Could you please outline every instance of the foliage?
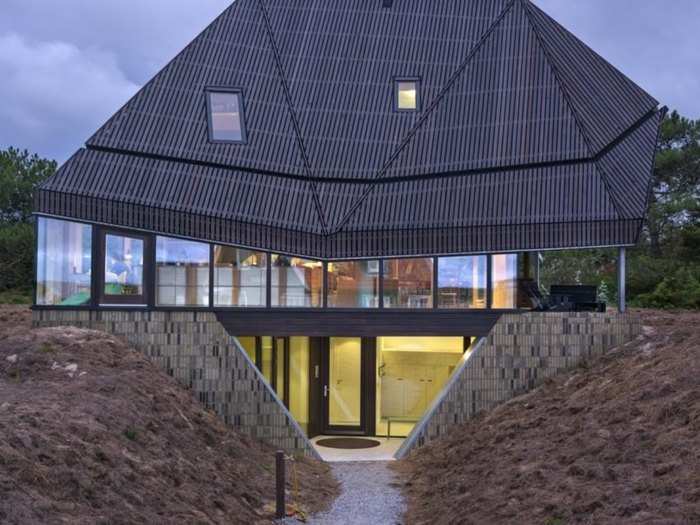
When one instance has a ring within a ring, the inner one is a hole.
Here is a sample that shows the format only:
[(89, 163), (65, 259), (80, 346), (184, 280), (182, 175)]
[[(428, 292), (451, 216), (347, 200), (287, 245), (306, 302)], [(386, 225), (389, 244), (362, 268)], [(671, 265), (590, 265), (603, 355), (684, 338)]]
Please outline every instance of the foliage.
[(55, 172), (57, 165), (55, 161), (43, 159), (26, 151), (20, 151), (11, 147), (7, 150), (0, 152), (0, 224), (8, 224), (30, 222), (33, 206), (33, 195), (36, 187)]
[[(638, 247), (628, 251), (627, 294), (631, 305), (659, 308), (700, 308), (698, 300), (698, 280), (700, 276), (700, 120), (694, 121), (673, 112), (662, 122), (659, 149), (655, 167), (648, 215)], [(593, 284), (598, 286), (609, 303), (617, 299), (616, 250), (583, 250), (579, 251), (549, 252), (543, 255), (542, 284), (546, 289), (552, 284)]]
[(56, 171), (56, 162), (44, 159), (26, 152), (11, 148), (0, 152), (0, 304), (25, 304), (31, 302), (34, 266), (35, 235), (32, 220), (33, 197), (36, 187)]
[(0, 274), (0, 292), (14, 291), (15, 295), (26, 295), (27, 290), (31, 290), (33, 280), (35, 240), (34, 225), (25, 223), (3, 225), (0, 229)]
[(700, 309), (700, 265), (696, 266), (681, 266), (674, 272), (666, 277), (656, 286), (652, 292), (639, 295), (632, 302), (634, 305), (646, 307), (668, 309)]

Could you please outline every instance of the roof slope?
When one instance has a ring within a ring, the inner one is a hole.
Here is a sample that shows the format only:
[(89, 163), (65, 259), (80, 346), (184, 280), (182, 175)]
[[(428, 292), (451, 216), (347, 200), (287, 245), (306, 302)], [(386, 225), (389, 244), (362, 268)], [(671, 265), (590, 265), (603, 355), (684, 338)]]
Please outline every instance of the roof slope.
[[(633, 243), (644, 215), (659, 120), (656, 101), (527, 0), (395, 0), (389, 9), (379, 0), (237, 0), (87, 142), (88, 151), (79, 152), (44, 187), (39, 212), (88, 215), (87, 203), (56, 198), (59, 193), (137, 206), (156, 212), (232, 222), (218, 240), (324, 257), (472, 251)], [(208, 142), (205, 87), (241, 87), (244, 92), (248, 145), (212, 144)], [(393, 112), (393, 78), (420, 77), (423, 103), (420, 112)], [(486, 244), (471, 234), (438, 242), (436, 230), (487, 228), (516, 228), (499, 243), (493, 235)], [(550, 228), (571, 223), (586, 224), (601, 223), (608, 229), (589, 239), (572, 236), (569, 227)], [(211, 235), (211, 223), (191, 227), (197, 235)], [(154, 215), (142, 227), (156, 228), (162, 220)], [(114, 222), (126, 220), (115, 210)], [(295, 244), (294, 233), (304, 238)]]

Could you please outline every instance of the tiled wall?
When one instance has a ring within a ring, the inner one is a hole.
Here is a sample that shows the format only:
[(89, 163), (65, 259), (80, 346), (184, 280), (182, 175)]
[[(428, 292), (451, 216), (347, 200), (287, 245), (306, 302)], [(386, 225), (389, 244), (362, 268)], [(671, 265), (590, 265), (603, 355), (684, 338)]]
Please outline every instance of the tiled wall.
[(169, 374), (191, 389), (199, 400), (208, 408), (215, 411), (223, 420), (251, 436), (291, 453), (317, 456), (301, 430), (239, 346), (218, 321), (213, 313), (203, 312), (78, 311), (38, 310), (33, 313), (34, 326), (56, 326), (69, 325), (104, 331), (125, 339)]
[(397, 454), (400, 458), (412, 450), (447, 433), (457, 425), (465, 422), (481, 411), (488, 410), (535, 387), (545, 379), (577, 366), (585, 359), (601, 354), (638, 336), (641, 332), (641, 320), (632, 314), (600, 313), (529, 313), (517, 315), (504, 315), (496, 324), (489, 335), (478, 345), (435, 402), (423, 421), (416, 426)]

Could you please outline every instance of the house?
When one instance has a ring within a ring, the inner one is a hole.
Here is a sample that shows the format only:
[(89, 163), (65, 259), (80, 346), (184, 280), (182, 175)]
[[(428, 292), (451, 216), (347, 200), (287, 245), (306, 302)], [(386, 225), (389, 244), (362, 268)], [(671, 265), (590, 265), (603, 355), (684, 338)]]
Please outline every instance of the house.
[[(524, 312), (532, 306), (521, 285), (536, 278), (538, 251), (618, 246), (624, 264), (624, 249), (637, 243), (646, 209), (661, 113), (658, 102), (527, 0), (237, 0), (98, 130), (39, 190), (35, 206), (38, 219), (36, 311), (60, 316), (62, 312), (210, 313), (237, 340), (305, 434), (406, 435), (431, 405), (477, 339), (486, 335), (503, 315)], [(167, 336), (169, 344), (186, 344), (177, 337)]]

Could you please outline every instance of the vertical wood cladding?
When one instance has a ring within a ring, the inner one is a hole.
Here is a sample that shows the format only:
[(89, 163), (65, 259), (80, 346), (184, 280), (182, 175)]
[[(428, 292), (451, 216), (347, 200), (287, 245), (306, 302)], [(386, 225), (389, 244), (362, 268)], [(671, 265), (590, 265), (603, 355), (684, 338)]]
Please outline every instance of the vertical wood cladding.
[[(658, 102), (527, 0), (402, 0), (389, 7), (365, 0), (237, 0), (107, 122), (38, 192), (36, 212), (325, 259), (514, 251), (635, 244), (645, 214), (660, 116)], [(208, 138), (207, 88), (240, 89), (245, 111), (248, 137), (245, 144), (212, 143)], [(394, 112), (394, 79), (403, 77), (420, 79), (422, 105), (417, 112)]]

